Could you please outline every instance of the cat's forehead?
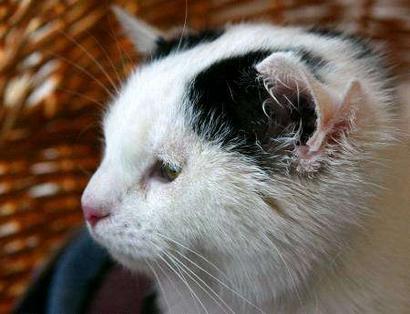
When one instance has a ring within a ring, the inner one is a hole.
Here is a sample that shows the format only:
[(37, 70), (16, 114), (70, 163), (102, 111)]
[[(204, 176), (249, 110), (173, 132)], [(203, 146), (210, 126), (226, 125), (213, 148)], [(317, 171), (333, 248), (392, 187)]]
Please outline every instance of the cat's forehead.
[(175, 107), (180, 106), (193, 82), (200, 73), (223, 60), (260, 51), (266, 51), (274, 47), (289, 44), (289, 36), (302, 33), (298, 28), (292, 28), (285, 30), (269, 25), (250, 25), (244, 24), (229, 28), (219, 32), (213, 38), (205, 37), (205, 41), (199, 40), (192, 46), (186, 49), (186, 43), (175, 41), (172, 52), (170, 47), (165, 47), (166, 55), (160, 51), (151, 61), (141, 65), (130, 76), (125, 83), (107, 115), (106, 120), (118, 120), (114, 116), (119, 115), (124, 122), (127, 116), (131, 119), (137, 119), (150, 112), (158, 116), (170, 116), (171, 112), (175, 113)]

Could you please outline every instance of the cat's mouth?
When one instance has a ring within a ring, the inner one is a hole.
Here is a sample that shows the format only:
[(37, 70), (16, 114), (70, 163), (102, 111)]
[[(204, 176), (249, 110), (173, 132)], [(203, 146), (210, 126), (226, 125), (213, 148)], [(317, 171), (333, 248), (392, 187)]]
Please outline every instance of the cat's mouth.
[(98, 230), (101, 228), (103, 228), (112, 222), (112, 216), (108, 214), (100, 217), (92, 217), (94, 216), (89, 217), (85, 217), (86, 223), (90, 230), (94, 235), (97, 234), (98, 234)]
[(105, 215), (107, 216), (99, 217), (94, 217), (94, 216), (86, 218), (86, 220), (89, 226), (93, 229), (95, 229), (97, 226), (98, 225), (105, 223), (109, 220), (109, 215)]
[(107, 215), (101, 216), (92, 215), (86, 218), (87, 222), (93, 227), (94, 227), (100, 222), (103, 220), (108, 220), (106, 219), (110, 216), (108, 213)]

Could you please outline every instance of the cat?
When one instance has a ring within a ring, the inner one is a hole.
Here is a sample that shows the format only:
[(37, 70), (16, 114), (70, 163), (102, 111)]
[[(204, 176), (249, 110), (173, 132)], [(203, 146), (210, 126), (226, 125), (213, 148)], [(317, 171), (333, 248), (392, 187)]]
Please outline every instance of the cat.
[(282, 27), (261, 23), (232, 24), (222, 28), (197, 32), (185, 30), (179, 36), (171, 37), (115, 6), (114, 12), (135, 47), (145, 58), (123, 84), (103, 118), (105, 144), (102, 162), (83, 193), (82, 206), (90, 233), (117, 261), (133, 271), (147, 273), (156, 281), (160, 310), (168, 313), (409, 313), (409, 204), (406, 191), (408, 180), (408, 150), (403, 143), (400, 127), (402, 109), (395, 93), (394, 84), (383, 64), (383, 57), (365, 40), (339, 32), (316, 28)]

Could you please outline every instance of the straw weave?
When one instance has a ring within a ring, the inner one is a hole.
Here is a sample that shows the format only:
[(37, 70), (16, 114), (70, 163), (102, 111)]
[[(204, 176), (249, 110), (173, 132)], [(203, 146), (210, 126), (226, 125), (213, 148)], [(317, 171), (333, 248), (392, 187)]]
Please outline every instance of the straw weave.
[[(122, 37), (109, 9), (113, 1), (81, 0), (10, 0), (0, 2), (0, 313), (7, 312), (14, 301), (24, 290), (35, 268), (59, 246), (69, 231), (83, 223), (78, 201), (88, 178), (98, 163), (100, 150), (98, 121), (103, 109), (121, 80), (138, 60), (129, 43)], [(228, 22), (260, 18), (281, 24), (302, 25), (341, 25), (344, 29), (366, 35), (385, 45), (399, 78), (406, 78), (410, 69), (410, 2), (406, 0), (361, 0), (329, 1), (307, 0), (271, 0), (249, 1), (215, 0), (210, 1), (188, 0), (187, 24), (194, 28), (218, 25)], [(185, 17), (186, 0), (124, 1), (116, 2), (151, 23), (163, 29), (183, 24)]]

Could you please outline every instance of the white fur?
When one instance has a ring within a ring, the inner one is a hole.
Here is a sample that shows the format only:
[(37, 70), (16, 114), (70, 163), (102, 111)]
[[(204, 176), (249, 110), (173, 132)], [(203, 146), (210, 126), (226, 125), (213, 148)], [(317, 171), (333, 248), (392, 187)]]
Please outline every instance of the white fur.
[[(158, 285), (161, 306), (166, 313), (227, 313), (404, 313), (408, 311), (409, 282), (408, 199), (403, 199), (405, 191), (396, 189), (404, 179), (408, 185), (408, 162), (393, 155), (399, 146), (391, 143), (396, 136), (393, 130), (398, 126), (387, 107), (397, 106), (382, 87), (381, 77), (373, 72), (368, 60), (357, 61), (354, 57), (357, 52), (349, 42), (338, 39), (327, 39), (305, 33), (300, 28), (284, 28), (263, 24), (232, 25), (219, 39), (138, 67), (127, 81), (104, 119), (105, 148), (103, 161), (87, 187), (82, 199), (109, 209), (111, 216), (99, 222), (90, 232), (121, 263), (134, 270), (149, 273)], [(187, 105), (184, 96), (186, 85), (197, 73), (218, 60), (256, 49), (274, 47), (304, 47), (331, 62), (319, 72), (329, 89), (341, 98), (352, 79), (360, 81), (365, 94), (365, 100), (373, 109), (362, 114), (356, 128), (341, 142), (334, 156), (325, 158), (330, 170), (317, 177), (302, 179), (284, 174), (267, 175), (239, 154), (222, 148), (218, 143), (207, 143), (193, 132), (182, 112)], [(180, 165), (183, 171), (176, 180), (167, 184), (147, 179), (147, 169), (159, 158)], [(409, 151), (402, 148), (401, 156)]]

